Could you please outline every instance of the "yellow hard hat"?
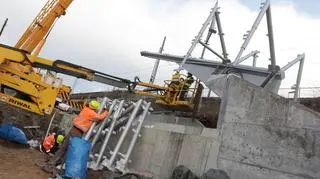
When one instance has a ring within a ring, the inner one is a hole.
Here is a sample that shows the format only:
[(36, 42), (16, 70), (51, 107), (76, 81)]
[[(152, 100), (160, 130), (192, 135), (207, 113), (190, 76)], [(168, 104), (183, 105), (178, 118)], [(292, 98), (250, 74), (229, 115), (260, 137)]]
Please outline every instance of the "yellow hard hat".
[(100, 103), (95, 100), (93, 100), (89, 103), (89, 107), (92, 109), (96, 110), (100, 108)]
[(58, 135), (57, 138), (57, 143), (60, 144), (64, 141), (64, 136), (62, 135)]

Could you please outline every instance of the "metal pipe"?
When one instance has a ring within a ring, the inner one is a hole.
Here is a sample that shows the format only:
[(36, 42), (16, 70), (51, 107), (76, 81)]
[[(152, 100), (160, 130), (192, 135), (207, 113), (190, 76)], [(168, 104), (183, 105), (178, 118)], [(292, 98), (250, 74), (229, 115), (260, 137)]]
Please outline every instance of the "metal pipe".
[(242, 45), (238, 54), (233, 63), (233, 64), (237, 64), (239, 59), (240, 59), (244, 51), (248, 45), (250, 41), (262, 19), (267, 10), (270, 6), (270, 2), (271, 1), (267, 0), (266, 1), (258, 16), (255, 21), (248, 35)]
[(270, 52), (271, 68), (272, 71), (276, 71), (276, 61), (275, 50), (273, 34), (272, 18), (271, 13), (271, 7), (270, 5), (266, 12), (267, 24), (268, 32), (269, 44)]
[(264, 88), (275, 76), (277, 73), (278, 72), (271, 72), (267, 77), (262, 83), (260, 86), (260, 87)]
[(254, 51), (253, 51), (246, 55), (240, 58), (238, 62), (236, 63), (233, 64), (235, 65), (239, 64), (252, 56), (254, 57), (257, 53), (261, 53), (257, 50), (256, 50)]
[[(207, 36), (205, 42), (206, 45), (208, 45), (208, 43), (212, 34), (212, 33), (216, 33), (214, 29), (215, 27), (215, 14), (212, 19), (211, 25), (210, 25)], [(202, 53), (200, 58), (203, 59), (205, 51), (205, 49), (207, 48), (203, 47)]]
[(56, 112), (54, 112), (53, 116), (52, 116), (47, 130), (46, 133), (45, 137), (47, 137), (49, 133), (49, 131), (51, 127), (54, 117), (55, 119)]
[(209, 89), (207, 96), (209, 98), (211, 95), (211, 90)]
[(218, 1), (217, 1), (214, 7), (210, 13), (208, 17), (200, 30), (198, 34), (192, 42), (192, 45), (191, 46), (184, 57), (184, 58), (180, 64), (179, 67), (179, 69), (182, 69), (182, 67), (185, 63), (187, 59), (191, 56), (191, 54), (194, 49), (196, 45), (199, 41), (207, 27), (212, 19), (214, 15), (217, 10), (218, 5)]
[(3, 32), (6, 25), (7, 25), (8, 19), (7, 17), (3, 25), (2, 26), (1, 30), (0, 31), (0, 36), (1, 36)]
[(220, 41), (223, 54), (224, 58), (224, 59), (228, 60), (228, 56), (227, 52), (224, 38), (224, 34), (222, 28), (220, 17), (220, 12), (217, 11), (215, 14), (217, 25), (219, 33)]
[(114, 126), (115, 126), (116, 122), (119, 117), (121, 113), (122, 108), (124, 103), (124, 100), (122, 100), (119, 105), (118, 108), (113, 117), (113, 120), (111, 126), (109, 128), (108, 134), (106, 136), (100, 149), (98, 157), (95, 164), (95, 168), (99, 168), (98, 167), (103, 156), (103, 154), (110, 138), (112, 134)]
[(217, 56), (225, 63), (226, 63), (226, 59), (223, 58), (225, 57), (223, 57), (212, 49), (210, 47), (200, 40), (199, 39), (199, 43), (207, 49), (213, 53)]
[(299, 68), (296, 81), (296, 84), (294, 96), (294, 101), (297, 101), (299, 94), (300, 89), (300, 85), (302, 74), (304, 64), (305, 54), (303, 54), (298, 56), (301, 56), (300, 65), (299, 63)]
[[(91, 136), (92, 132), (93, 134), (93, 129), (94, 129), (97, 123), (98, 122), (93, 122), (93, 123), (90, 128), (88, 132), (85, 134), (84, 138), (85, 140), (89, 140)], [(98, 114), (100, 114), (103, 110), (107, 102), (107, 97), (104, 97), (102, 102), (101, 103), (100, 107), (98, 111)]]
[(136, 103), (132, 104), (127, 108), (126, 107), (125, 111), (118, 117), (121, 118), (125, 116), (134, 110), (136, 104), (134, 104)]
[[(150, 83), (154, 83), (155, 78), (156, 76), (160, 61), (160, 59), (156, 59), (153, 69), (150, 79)], [(163, 40), (162, 44), (159, 50), (159, 53), (162, 53), (163, 51), (166, 39), (166, 35)]]
[(294, 65), (295, 64), (300, 61), (304, 58), (304, 54), (300, 55), (298, 55), (296, 59), (293, 60), (279, 70), (283, 71), (281, 72), (284, 72)]
[(113, 100), (113, 101), (109, 109), (109, 116), (104, 120), (103, 121), (100, 126), (91, 143), (91, 148), (95, 148), (94, 147), (102, 131), (109, 120), (110, 118), (111, 120), (111, 115), (114, 109), (117, 102), (117, 100)]
[(130, 157), (134, 147), (137, 139), (138, 137), (143, 124), (143, 122), (148, 113), (148, 111), (151, 105), (150, 101), (145, 107), (144, 111), (141, 116), (140, 115), (139, 122), (140, 122), (136, 129), (135, 133), (130, 144), (125, 157), (123, 161), (123, 164), (126, 165)]
[(111, 168), (112, 165), (119, 151), (122, 144), (123, 143), (126, 136), (134, 119), (135, 119), (136, 115), (139, 110), (142, 103), (142, 99), (140, 99), (136, 104), (136, 106), (131, 115), (125, 127), (124, 131), (123, 131), (119, 140), (113, 152), (111, 157), (107, 163), (106, 166), (107, 168)]
[(72, 86), (70, 94), (74, 94), (76, 85), (78, 80), (78, 78), (76, 78)]
[(255, 67), (256, 67), (256, 63), (258, 55), (256, 54), (254, 55), (253, 56), (253, 62), (252, 66)]

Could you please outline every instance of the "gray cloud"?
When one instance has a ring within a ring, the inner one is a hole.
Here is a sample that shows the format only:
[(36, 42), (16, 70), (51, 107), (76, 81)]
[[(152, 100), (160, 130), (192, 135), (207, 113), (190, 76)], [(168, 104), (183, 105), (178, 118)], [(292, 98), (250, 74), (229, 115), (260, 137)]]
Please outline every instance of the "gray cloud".
[[(165, 47), (165, 53), (171, 53), (179, 55), (184, 55), (208, 14), (214, 1), (205, 0), (171, 1), (139, 0), (134, 1), (126, 0), (106, 0), (86, 1), (73, 1), (66, 15), (59, 19), (50, 36), (40, 56), (52, 59), (62, 59), (107, 73), (130, 79), (138, 75), (143, 81), (149, 79), (154, 61), (140, 56), (141, 50), (157, 51), (162, 41), (163, 36), (167, 35), (167, 43)], [(302, 14), (290, 4), (277, 4), (272, 7), (273, 12), (276, 52), (278, 63), (282, 66), (296, 57), (298, 53), (306, 52), (306, 59), (302, 85), (307, 86), (319, 85), (318, 81), (314, 76), (320, 67), (317, 57), (320, 35), (320, 19), (312, 19)], [(258, 12), (258, 1), (256, 11), (252, 10), (235, 0), (220, 1), (221, 15), (228, 51), (232, 60), (236, 55), (242, 42), (242, 34), (250, 28)], [(9, 24), (0, 40), (3, 43), (13, 45), (31, 22), (46, 1), (42, 0), (34, 0), (26, 2), (22, 0), (0, 1), (1, 12), (0, 21), (9, 18)], [(268, 58), (269, 54), (266, 33), (266, 25), (264, 21), (259, 28), (246, 52), (257, 49), (261, 51), (258, 64), (265, 67), (269, 63)], [(158, 84), (170, 77), (172, 70), (177, 66), (167, 62), (161, 62), (157, 80)], [(104, 90), (106, 86), (80, 80), (75, 91), (91, 91)], [(286, 78), (283, 82), (283, 86), (287, 87), (295, 83), (296, 67), (287, 72)], [(211, 42), (211, 46), (220, 50), (218, 38), (214, 37)], [(67, 85), (72, 85), (74, 79), (69, 77), (65, 78)], [(194, 56), (199, 56), (201, 48), (197, 47)], [(217, 59), (207, 53), (206, 58), (211, 59)]]

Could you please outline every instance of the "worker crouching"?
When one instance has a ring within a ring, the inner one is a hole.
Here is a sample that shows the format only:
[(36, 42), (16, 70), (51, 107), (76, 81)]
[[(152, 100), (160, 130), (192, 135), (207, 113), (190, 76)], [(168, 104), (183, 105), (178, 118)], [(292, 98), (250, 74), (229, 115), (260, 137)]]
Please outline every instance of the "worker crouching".
[(55, 154), (55, 152), (59, 149), (60, 145), (63, 143), (65, 137), (61, 134), (51, 133), (53, 134), (51, 134), (45, 138), (40, 146), (40, 151), (41, 151), (48, 154)]

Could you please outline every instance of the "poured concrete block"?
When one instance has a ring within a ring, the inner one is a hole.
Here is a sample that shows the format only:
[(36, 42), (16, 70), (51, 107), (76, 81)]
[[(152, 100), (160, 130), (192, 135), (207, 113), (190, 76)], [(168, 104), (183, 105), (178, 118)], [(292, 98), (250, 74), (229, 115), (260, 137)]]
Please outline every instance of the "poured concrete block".
[(296, 103), (292, 103), (292, 105), (290, 105), (287, 123), (288, 123), (288, 126), (298, 128), (305, 128), (319, 131), (320, 129), (320, 114), (302, 105)]
[(311, 179), (307, 176), (298, 176), (294, 174), (289, 173), (285, 173), (281, 171), (268, 169), (263, 167), (244, 164), (245, 163), (240, 163), (223, 159), (219, 159), (218, 164), (219, 162), (219, 168), (223, 168), (227, 174), (228, 174), (231, 179)]
[[(281, 171), (298, 173), (308, 175), (315, 177), (320, 177), (320, 172), (316, 169), (320, 167), (320, 154), (318, 148), (320, 148), (320, 134), (316, 136), (311, 132), (303, 129), (277, 128), (268, 128), (264, 126), (258, 126), (247, 124), (229, 124), (224, 126), (224, 133), (228, 135), (223, 135), (222, 140), (219, 157), (233, 161), (255, 165)], [(309, 165), (311, 163), (313, 167)]]
[(257, 179), (276, 178), (320, 178), (320, 134), (319, 130), (320, 124), (320, 118), (319, 114), (285, 98), (270, 93), (245, 81), (230, 76), (227, 83), (225, 97), (222, 101), (220, 112), (221, 144), (218, 156), (218, 167), (222, 169), (226, 169), (231, 178), (253, 178)]

